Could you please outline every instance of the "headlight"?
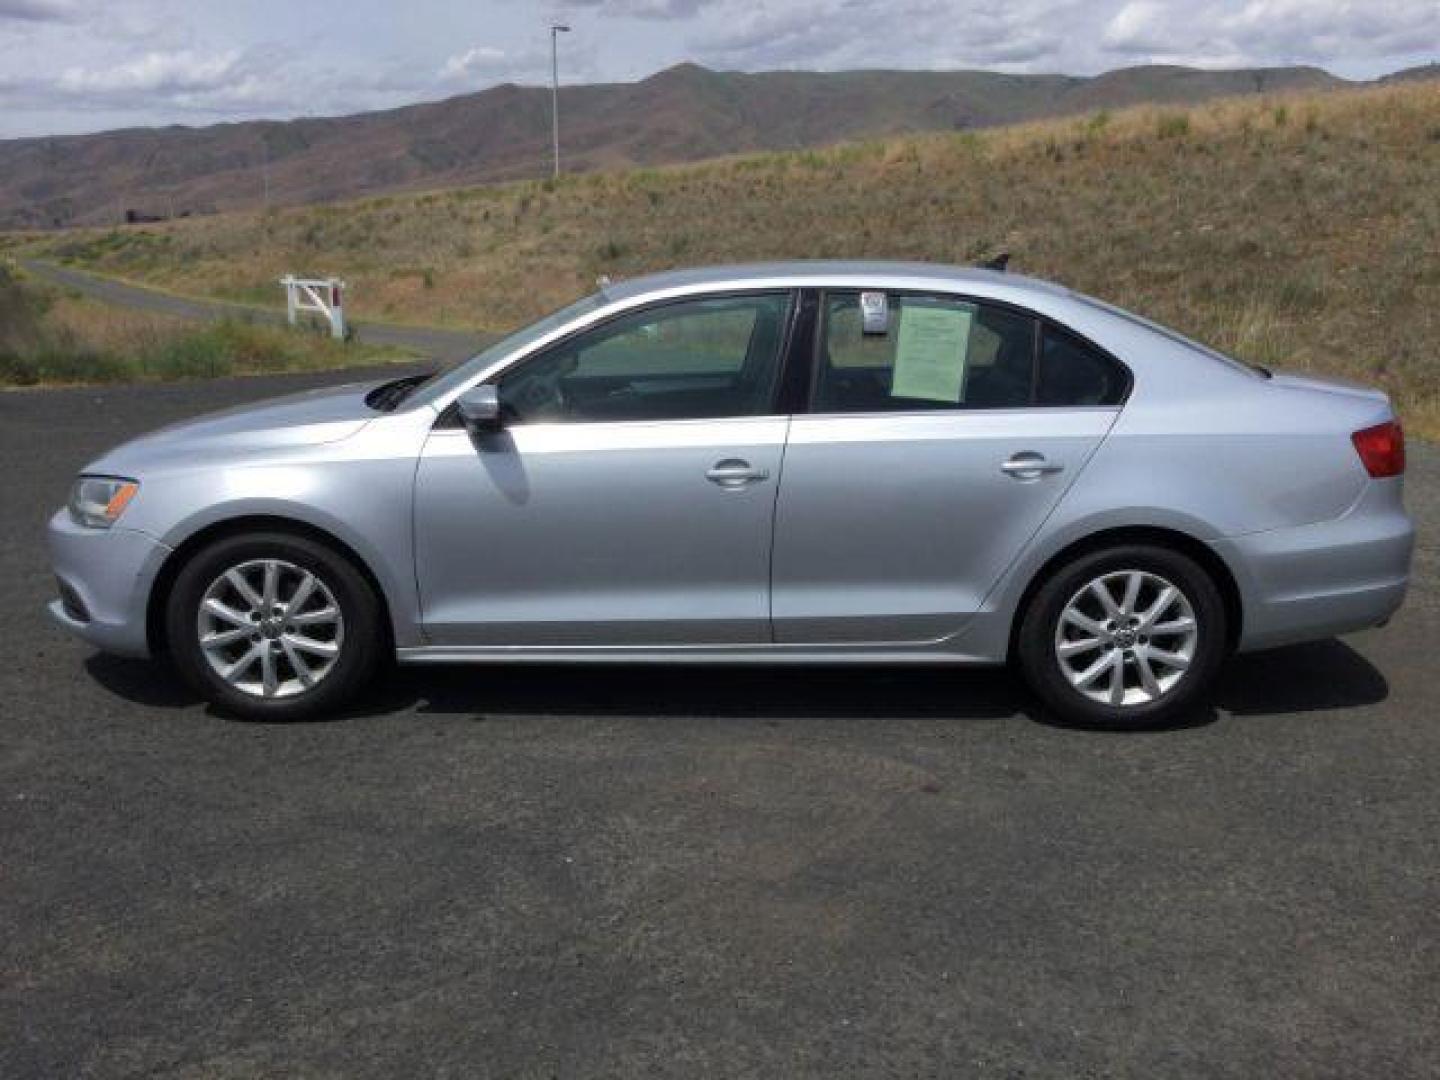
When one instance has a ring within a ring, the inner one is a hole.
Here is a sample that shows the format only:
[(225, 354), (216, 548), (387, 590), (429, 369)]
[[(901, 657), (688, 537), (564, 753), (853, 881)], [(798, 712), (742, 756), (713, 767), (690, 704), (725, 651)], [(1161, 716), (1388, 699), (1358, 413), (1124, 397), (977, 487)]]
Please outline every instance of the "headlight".
[(139, 482), (122, 478), (94, 476), (80, 476), (73, 485), (68, 505), (69, 512), (74, 520), (81, 525), (97, 528), (108, 528), (115, 523), (138, 492)]

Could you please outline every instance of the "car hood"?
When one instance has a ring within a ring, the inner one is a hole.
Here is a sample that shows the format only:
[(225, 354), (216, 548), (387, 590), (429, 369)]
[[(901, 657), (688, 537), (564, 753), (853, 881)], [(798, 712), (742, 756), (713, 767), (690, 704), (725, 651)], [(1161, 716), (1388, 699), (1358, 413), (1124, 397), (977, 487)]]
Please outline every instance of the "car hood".
[(264, 402), (224, 410), (164, 427), (113, 449), (85, 471), (127, 474), (148, 463), (192, 463), (196, 460), (240, 453), (261, 453), (299, 446), (315, 446), (351, 437), (378, 415), (364, 400), (377, 384), (370, 381), (302, 392)]

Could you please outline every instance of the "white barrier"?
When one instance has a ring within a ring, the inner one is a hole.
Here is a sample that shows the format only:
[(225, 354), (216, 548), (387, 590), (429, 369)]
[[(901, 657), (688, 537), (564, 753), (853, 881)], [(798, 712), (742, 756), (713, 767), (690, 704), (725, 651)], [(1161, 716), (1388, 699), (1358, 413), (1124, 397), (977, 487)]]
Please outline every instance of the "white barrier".
[(332, 338), (344, 340), (346, 332), (343, 299), (345, 283), (339, 279), (300, 279), (288, 274), (279, 283), (287, 289), (287, 321), (292, 325), (296, 324), (300, 312), (311, 312), (321, 315), (330, 325)]

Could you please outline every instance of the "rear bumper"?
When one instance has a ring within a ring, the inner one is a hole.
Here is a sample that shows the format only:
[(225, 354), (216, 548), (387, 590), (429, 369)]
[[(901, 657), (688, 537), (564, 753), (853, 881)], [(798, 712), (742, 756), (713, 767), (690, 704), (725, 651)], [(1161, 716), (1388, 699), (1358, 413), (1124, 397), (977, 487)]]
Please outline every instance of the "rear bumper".
[(1372, 481), (1350, 512), (1333, 521), (1213, 540), (1212, 546), (1233, 570), (1240, 589), (1244, 618), (1238, 649), (1245, 651), (1320, 639), (1374, 626), (1388, 619), (1401, 606), (1408, 586), (1415, 529), (1401, 502), (1401, 480)]
[(149, 656), (146, 621), (149, 595), (156, 577), (171, 549), (143, 533), (118, 527), (102, 530), (78, 526), (64, 509), (53, 516), (49, 524), (48, 541), (52, 565), (62, 596), (47, 607), (51, 618), (58, 625), (104, 651), (127, 656)]

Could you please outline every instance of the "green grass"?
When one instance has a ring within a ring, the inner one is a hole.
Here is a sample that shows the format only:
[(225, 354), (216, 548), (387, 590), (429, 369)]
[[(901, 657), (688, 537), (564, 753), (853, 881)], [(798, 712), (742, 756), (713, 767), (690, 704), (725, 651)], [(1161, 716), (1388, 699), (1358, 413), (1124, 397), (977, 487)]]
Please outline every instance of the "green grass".
[(338, 342), (309, 331), (233, 320), (199, 323), (115, 311), (87, 300), (28, 284), (0, 266), (0, 385), (21, 386), (126, 382), (333, 369), (405, 358), (398, 350)]

